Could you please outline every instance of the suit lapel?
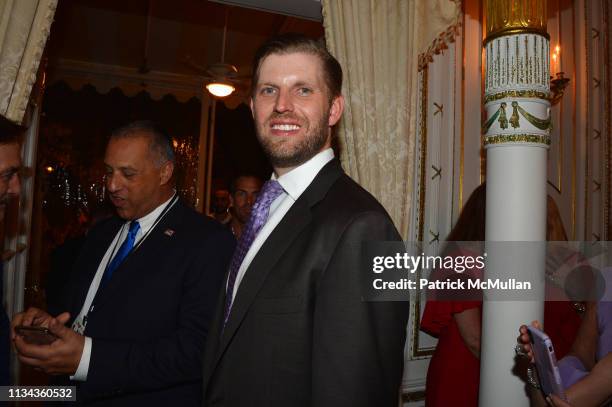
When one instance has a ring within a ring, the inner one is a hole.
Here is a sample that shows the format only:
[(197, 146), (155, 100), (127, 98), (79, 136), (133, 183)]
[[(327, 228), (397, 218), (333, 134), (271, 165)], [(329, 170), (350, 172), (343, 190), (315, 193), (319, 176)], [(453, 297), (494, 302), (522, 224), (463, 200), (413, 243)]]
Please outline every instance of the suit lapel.
[(240, 284), (230, 316), (222, 337), (222, 347), (224, 347), (239, 325), (270, 271), (303, 229), (311, 220), (311, 213), (306, 201), (297, 200), (288, 212), (266, 240), (251, 263)]
[[(164, 253), (168, 248), (169, 239), (171, 239), (176, 229), (176, 225), (182, 213), (182, 204), (179, 200), (169, 211), (149, 235), (136, 250), (131, 252), (112, 275), (112, 277), (105, 287), (100, 288), (95, 300), (96, 307), (102, 306), (107, 301), (113, 298), (114, 293), (127, 281), (136, 279), (145, 278), (152, 264), (150, 257), (151, 253)], [(167, 230), (172, 230), (173, 234), (166, 234)], [(145, 267), (139, 267), (144, 261)]]
[[(104, 256), (121, 227), (124, 222), (118, 218), (114, 218), (108, 221), (108, 225), (101, 226), (104, 230), (100, 230), (99, 235), (89, 237), (86, 243), (91, 249), (83, 251), (80, 256), (81, 260), (84, 264), (77, 263), (73, 274), (78, 282), (76, 288), (76, 295), (72, 304), (72, 315), (77, 316), (81, 310), (93, 279)], [(88, 240), (93, 238), (93, 241)]]
[(293, 205), (264, 243), (251, 263), (240, 284), (229, 318), (222, 335), (214, 366), (217, 364), (243, 319), (246, 313), (256, 297), (270, 271), (284, 254), (303, 229), (312, 221), (311, 208), (325, 196), (333, 184), (343, 173), (338, 161), (334, 159), (323, 167), (310, 185)]

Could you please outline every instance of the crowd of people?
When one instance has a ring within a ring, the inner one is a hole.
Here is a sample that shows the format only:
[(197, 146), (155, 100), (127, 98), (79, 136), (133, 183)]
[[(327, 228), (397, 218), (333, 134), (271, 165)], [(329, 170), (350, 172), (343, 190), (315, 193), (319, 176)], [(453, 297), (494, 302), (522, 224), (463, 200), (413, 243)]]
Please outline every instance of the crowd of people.
[[(202, 216), (180, 200), (173, 185), (175, 160), (170, 137), (150, 121), (136, 121), (112, 132), (104, 156), (107, 192), (116, 213), (90, 227), (80, 243), (70, 270), (47, 309), (30, 308), (12, 318), (11, 340), (21, 363), (51, 375), (53, 384), (76, 386), (78, 402), (90, 405), (213, 405), (236, 406), (308, 405), (395, 406), (403, 370), (403, 349), (409, 309), (403, 303), (377, 303), (361, 301), (355, 249), (363, 240), (401, 240), (383, 206), (344, 173), (331, 147), (332, 129), (343, 115), (342, 68), (318, 41), (291, 34), (266, 41), (255, 57), (251, 107), (259, 140), (275, 172), (266, 182), (248, 174), (237, 176), (226, 193), (216, 193), (212, 216)], [(29, 341), (23, 327), (41, 327), (53, 339), (44, 344)], [(18, 193), (17, 162), (12, 162), (1, 180), (9, 180), (12, 195)], [(19, 144), (14, 144), (15, 156), (19, 158)]]
[[(258, 138), (275, 171), (267, 182), (247, 173), (234, 178), (228, 191), (215, 192), (211, 216), (202, 216), (179, 199), (173, 183), (175, 160), (170, 137), (150, 121), (135, 121), (111, 133), (104, 156), (107, 191), (115, 212), (88, 229), (80, 244), (47, 309), (30, 308), (12, 317), (10, 337), (20, 362), (50, 375), (54, 384), (76, 386), (78, 402), (91, 405), (147, 406), (397, 406), (402, 373), (409, 306), (404, 302), (370, 302), (362, 300), (358, 255), (362, 241), (398, 241), (402, 240), (382, 205), (344, 173), (332, 149), (332, 130), (344, 113), (341, 64), (318, 42), (299, 35), (285, 35), (268, 40), (255, 55), (251, 108)], [(482, 302), (429, 299), (420, 327), (440, 339), (427, 374), (427, 406), (477, 406)], [(566, 303), (546, 311), (563, 326), (546, 325), (550, 334), (561, 349), (568, 330), (578, 330), (577, 341), (567, 346), (568, 360), (576, 362), (568, 395), (571, 406), (597, 405), (610, 396), (611, 378), (609, 306), (590, 304), (581, 320)], [(447, 241), (484, 241), (486, 190), (483, 184), (472, 195)], [(0, 137), (0, 205), (19, 192), (20, 146), (17, 137)], [(8, 384), (8, 317), (1, 314), (0, 384)], [(47, 344), (33, 343), (18, 332), (22, 326), (46, 328), (53, 339)], [(528, 358), (532, 356), (524, 326), (520, 328), (519, 345)], [(549, 209), (549, 239), (559, 240), (559, 220), (551, 218)], [(552, 397), (552, 405), (567, 405)], [(447, 255), (458, 255), (448, 246)], [(598, 331), (597, 341), (588, 333)]]

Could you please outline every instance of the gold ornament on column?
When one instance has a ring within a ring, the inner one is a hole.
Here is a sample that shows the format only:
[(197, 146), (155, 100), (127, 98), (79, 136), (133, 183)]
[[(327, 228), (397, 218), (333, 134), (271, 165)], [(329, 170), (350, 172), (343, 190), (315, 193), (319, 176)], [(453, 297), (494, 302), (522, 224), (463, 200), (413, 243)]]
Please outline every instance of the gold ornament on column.
[(486, 42), (503, 35), (508, 35), (522, 33), (538, 33), (549, 39), (549, 36), (546, 30), (547, 26), (547, 10), (546, 0), (485, 0), (485, 10), (487, 34), (486, 37)]

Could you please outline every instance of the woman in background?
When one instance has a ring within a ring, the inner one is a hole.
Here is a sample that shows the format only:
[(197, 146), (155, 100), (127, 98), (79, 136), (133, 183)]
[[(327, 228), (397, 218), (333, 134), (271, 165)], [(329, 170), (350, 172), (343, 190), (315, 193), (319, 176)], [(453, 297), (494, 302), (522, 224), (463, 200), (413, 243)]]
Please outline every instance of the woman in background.
[[(467, 407), (477, 406), (478, 402), (481, 313), (482, 303), (476, 299), (464, 301), (442, 301), (429, 298), (427, 302), (421, 324), (421, 330), (439, 339), (428, 369), (426, 385), (426, 407), (448, 406)], [(447, 238), (447, 242), (472, 241), (485, 241), (485, 231), (486, 187), (482, 184), (476, 188), (467, 201), (454, 227)], [(460, 251), (451, 251), (448, 246), (444, 250), (444, 255), (461, 255)], [(432, 273), (442, 280), (446, 278), (444, 271), (437, 270)]]
[[(421, 330), (437, 338), (438, 343), (428, 369), (426, 385), (426, 407), (446, 406), (469, 407), (478, 406), (482, 303), (477, 293), (466, 292), (463, 299), (449, 301), (450, 297), (435, 293), (437, 298), (428, 297), (421, 323)], [(447, 242), (485, 241), (486, 185), (484, 183), (474, 190), (465, 205), (456, 224), (447, 238)], [(559, 344), (557, 354), (561, 358), (569, 351), (581, 321), (577, 313), (569, 301), (546, 301), (544, 315), (550, 338)], [(567, 240), (559, 213), (553, 199), (548, 195), (547, 210), (547, 240), (552, 241)], [(432, 274), (432, 278), (443, 280), (455, 273), (443, 270), (435, 270)], [(443, 251), (443, 255), (450, 256), (466, 255), (465, 250), (452, 250), (450, 243)], [(462, 274), (473, 278), (481, 277), (472, 270), (468, 270)]]

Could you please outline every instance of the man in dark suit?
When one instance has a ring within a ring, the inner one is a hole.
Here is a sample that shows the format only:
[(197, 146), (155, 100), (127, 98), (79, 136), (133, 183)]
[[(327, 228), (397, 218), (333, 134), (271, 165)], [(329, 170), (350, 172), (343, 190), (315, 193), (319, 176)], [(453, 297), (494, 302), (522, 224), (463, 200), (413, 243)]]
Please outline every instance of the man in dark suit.
[[(32, 309), (15, 317), (13, 325), (46, 325), (57, 338), (51, 345), (33, 345), (14, 332), (13, 339), (21, 361), (51, 374), (67, 374), (76, 386), (78, 401), (107, 406), (166, 406), (170, 405), (195, 406), (201, 403), (201, 362), (204, 343), (216, 300), (234, 245), (231, 233), (220, 224), (197, 213), (179, 200), (172, 182), (174, 159), (170, 138), (149, 122), (135, 122), (114, 132), (108, 144), (105, 159), (107, 189), (118, 216), (102, 222), (91, 230), (75, 265), (68, 297), (61, 311), (67, 311), (53, 318), (42, 310)], [(63, 325), (69, 321), (72, 329)]]
[(398, 241), (400, 237), (383, 207), (366, 191), (345, 175), (331, 148), (332, 128), (341, 118), (344, 102), (341, 93), (342, 70), (338, 62), (317, 42), (298, 35), (283, 35), (265, 43), (255, 56), (251, 105), (258, 138), (274, 169), (274, 174), (261, 190), (234, 254), (206, 347), (204, 369), (204, 405), (233, 407), (252, 406), (315, 406), (320, 407), (397, 406), (401, 380), (408, 307), (406, 303), (367, 302), (362, 297), (360, 275), (360, 252), (364, 241)]

